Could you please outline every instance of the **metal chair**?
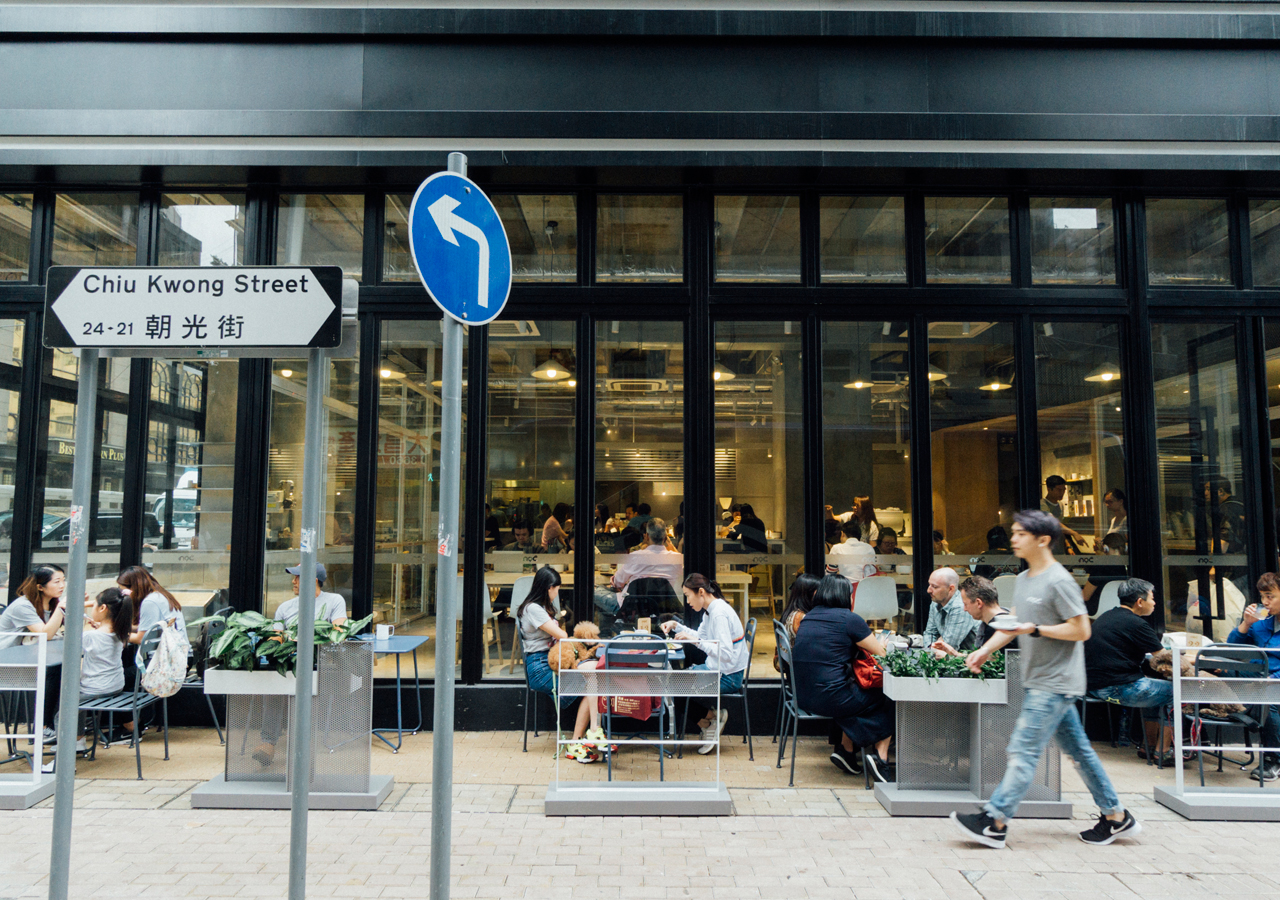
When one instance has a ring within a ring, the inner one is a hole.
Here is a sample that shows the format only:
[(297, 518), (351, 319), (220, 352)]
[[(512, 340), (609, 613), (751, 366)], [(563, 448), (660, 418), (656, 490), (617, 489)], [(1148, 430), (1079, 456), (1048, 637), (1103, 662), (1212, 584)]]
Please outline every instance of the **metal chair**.
[(1105, 612), (1120, 605), (1119, 600), (1118, 591), (1123, 580), (1114, 580), (1105, 583), (1101, 592), (1095, 616), (1100, 616)]
[(164, 760), (169, 760), (169, 745), (167, 699), (154, 696), (143, 689), (141, 682), (148, 660), (159, 642), (163, 624), (158, 624), (149, 629), (139, 645), (136, 660), (135, 683), (132, 690), (90, 699), (79, 704), (79, 711), (91, 713), (94, 739), (89, 759), (96, 759), (96, 751), (99, 737), (105, 746), (107, 741), (100, 728), (100, 716), (105, 713), (110, 717), (117, 713), (130, 713), (135, 726), (131, 742), (135, 750), (138, 780), (143, 780), (140, 751), (141, 729), (140, 712), (158, 702), (162, 706), (165, 749)]
[[(1266, 679), (1271, 676), (1266, 650), (1256, 647), (1233, 644), (1229, 645), (1211, 645), (1200, 650), (1193, 661), (1195, 677), (1201, 677), (1202, 672), (1216, 674), (1227, 672), (1225, 677)], [(1255, 718), (1245, 713), (1231, 713), (1225, 717), (1206, 717), (1200, 712), (1201, 703), (1189, 703), (1194, 707), (1190, 717), (1194, 730), (1202, 734), (1205, 724), (1215, 727), (1216, 745), (1222, 747), (1221, 728), (1234, 726), (1243, 728), (1246, 747), (1250, 746), (1250, 731), (1261, 731), (1267, 720), (1270, 705), (1261, 703), (1259, 717)], [(1266, 782), (1261, 776), (1261, 769), (1264, 764), (1264, 753), (1258, 752), (1256, 756), (1258, 762), (1259, 786), (1265, 789)], [(1200, 750), (1197, 754), (1200, 783), (1204, 786), (1203, 757), (1206, 751)], [(1226, 751), (1208, 752), (1218, 760), (1218, 771), (1222, 771)], [(1242, 770), (1252, 765), (1255, 754), (1249, 753), (1244, 761), (1236, 761)], [(1203, 737), (1194, 743), (1203, 747)]]
[(513, 584), (507, 613), (514, 625), (514, 631), (509, 659), (508, 672), (514, 674), (517, 648), (520, 652), (520, 659), (524, 658), (523, 642), (520, 633), (517, 612), (520, 606), (528, 596), (532, 587), (534, 576), (529, 575), (518, 578)]
[(862, 579), (857, 583), (854, 598), (853, 609), (865, 622), (876, 620), (891, 620), (899, 614), (896, 583), (891, 576), (881, 575)]
[[(775, 715), (772, 743), (777, 743), (781, 732), (785, 694), (780, 685), (779, 689), (777, 709)], [(785, 630), (785, 625), (779, 620), (775, 618), (771, 621), (776, 634), (779, 629)], [(781, 658), (775, 645), (775, 654), (777, 658), (779, 671), (781, 667)]]
[[(669, 652), (665, 640), (661, 635), (639, 632), (621, 634), (607, 643), (604, 652), (605, 669), (642, 669), (670, 671)], [(656, 745), (660, 764), (660, 781), (665, 781), (665, 759), (669, 752), (664, 746), (663, 738), (667, 730), (667, 714), (669, 701), (663, 696), (657, 706), (641, 724), (657, 718), (659, 739)], [(613, 744), (613, 697), (606, 703), (604, 712), (606, 739), (607, 744)], [(608, 780), (612, 781), (612, 767), (613, 753), (608, 753)]]
[[(757, 621), (754, 617), (749, 619), (744, 630), (744, 639), (748, 644), (748, 662), (743, 674), (743, 683), (741, 689), (731, 692), (724, 692), (719, 695), (722, 701), (726, 698), (741, 700), (744, 720), (744, 733), (743, 742), (748, 744), (749, 750), (749, 760), (753, 761), (754, 757), (749, 710), (747, 700), (755, 638), (757, 630)], [(680, 735), (682, 739), (687, 735), (688, 703), (686, 702)], [(681, 746), (678, 756), (683, 757), (683, 746)]]
[(996, 577), (993, 582), (997, 592), (1000, 605), (1012, 610), (1014, 606), (1014, 595), (1017, 575), (1011, 574), (1004, 574)]
[[(192, 652), (192, 661), (195, 670), (184, 682), (183, 688), (198, 688), (203, 695), (219, 738), (220, 744), (225, 744), (225, 739), (211, 697), (203, 691), (204, 685), (203, 674), (208, 651), (214, 642), (225, 629), (225, 621), (213, 621), (200, 626), (202, 633), (196, 641), (191, 642)], [(205, 615), (219, 616), (224, 618), (234, 612), (234, 607), (229, 606), (213, 612), (207, 611), (210, 604), (221, 602), (222, 598), (218, 597), (206, 605)]]
[(786, 728), (789, 720), (791, 728), (792, 756), (789, 786), (794, 786), (794, 772), (798, 743), (798, 723), (802, 720), (828, 720), (832, 717), (805, 712), (798, 704), (797, 693), (792, 667), (792, 645), (785, 628), (775, 620), (775, 636), (777, 643), (782, 680), (783, 702), (783, 719), (780, 729), (781, 739), (776, 767), (781, 768), (782, 760), (785, 755), (787, 740)]

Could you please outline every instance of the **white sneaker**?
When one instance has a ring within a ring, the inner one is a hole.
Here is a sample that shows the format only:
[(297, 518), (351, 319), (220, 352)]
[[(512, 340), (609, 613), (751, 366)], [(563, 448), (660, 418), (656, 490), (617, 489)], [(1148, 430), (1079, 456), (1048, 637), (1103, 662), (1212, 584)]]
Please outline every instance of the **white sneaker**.
[(727, 708), (721, 708), (718, 712), (718, 716), (719, 730), (722, 732), (725, 725), (729, 717), (729, 712)]
[(698, 747), (697, 752), (702, 755), (708, 754), (715, 750), (718, 745), (719, 737), (719, 721), (711, 723), (707, 728), (703, 729), (703, 738), (706, 742), (702, 746)]
[(51, 774), (55, 773), (55, 761), (52, 760), (43, 764), (41, 770), (45, 774)]

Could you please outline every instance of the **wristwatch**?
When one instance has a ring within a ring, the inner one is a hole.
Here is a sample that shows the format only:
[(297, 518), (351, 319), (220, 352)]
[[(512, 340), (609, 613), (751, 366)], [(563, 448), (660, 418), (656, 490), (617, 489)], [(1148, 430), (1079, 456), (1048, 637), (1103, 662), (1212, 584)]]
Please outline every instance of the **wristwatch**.
[(1029, 636), (1038, 638), (1041, 636), (1039, 627), (1035, 626)]

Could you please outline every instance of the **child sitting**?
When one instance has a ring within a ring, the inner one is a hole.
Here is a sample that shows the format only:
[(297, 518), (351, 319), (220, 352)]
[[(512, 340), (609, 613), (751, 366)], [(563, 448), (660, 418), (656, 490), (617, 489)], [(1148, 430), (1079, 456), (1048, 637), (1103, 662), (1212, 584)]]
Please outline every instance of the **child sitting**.
[[(125, 675), (122, 660), (123, 649), (131, 634), (133, 623), (133, 603), (126, 593), (117, 587), (111, 587), (100, 593), (93, 608), (87, 616), (82, 637), (83, 656), (80, 679), (80, 704), (94, 698), (118, 693), (125, 688)], [(85, 721), (82, 715), (77, 728), (77, 751), (86, 750), (87, 746), (83, 738)]]

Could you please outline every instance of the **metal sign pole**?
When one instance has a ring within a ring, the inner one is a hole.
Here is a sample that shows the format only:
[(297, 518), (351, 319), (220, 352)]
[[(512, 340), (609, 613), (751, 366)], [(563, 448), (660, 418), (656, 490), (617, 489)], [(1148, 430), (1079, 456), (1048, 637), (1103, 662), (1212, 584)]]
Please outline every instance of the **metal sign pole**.
[[(438, 536), (436, 646), (433, 736), (432, 814), (430, 900), (448, 900), (450, 884), (451, 822), (454, 724), (456, 623), (458, 606), (458, 535), (460, 483), (461, 403), (463, 326), (449, 314), (442, 317), (443, 348), (442, 359), (442, 414), (440, 472), (440, 516)], [(466, 155), (450, 152), (447, 171), (465, 176), (467, 169)]]
[[(88, 547), (88, 530), (96, 425), (96, 410), (99, 350), (82, 349), (79, 360), (69, 548), (69, 561), (64, 598), (65, 637), (60, 695), (60, 714), (55, 762), (56, 770), (49, 890), (49, 900), (66, 900), (68, 892), (75, 770), (76, 734), (79, 717), (80, 650), (84, 625), (83, 599), (85, 595)], [(42, 727), (41, 709), (34, 710), (34, 727)], [(135, 721), (135, 731), (141, 726)]]
[(305, 897), (311, 756), (312, 682), (317, 579), (316, 571), (325, 450), (323, 427), (324, 368), (327, 364), (326, 353), (320, 349), (312, 349), (308, 356), (302, 508), (296, 684), (291, 737), (291, 809), (289, 887), (289, 900), (301, 900)]

